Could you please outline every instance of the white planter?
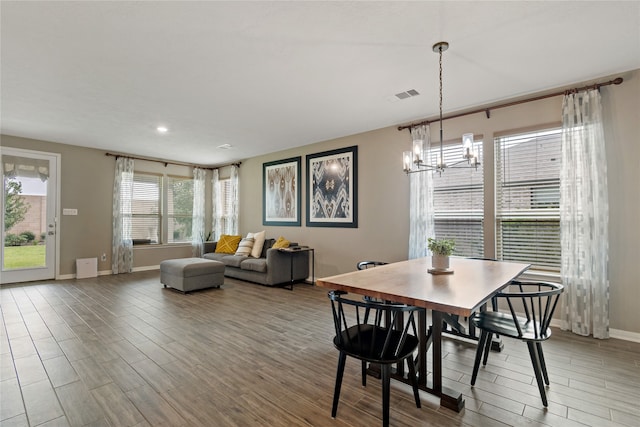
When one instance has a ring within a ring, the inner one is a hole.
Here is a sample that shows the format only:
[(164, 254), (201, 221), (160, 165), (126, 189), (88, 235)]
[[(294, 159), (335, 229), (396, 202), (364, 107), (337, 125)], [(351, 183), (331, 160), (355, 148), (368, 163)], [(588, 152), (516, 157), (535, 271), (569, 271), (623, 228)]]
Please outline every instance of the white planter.
[(438, 270), (445, 270), (449, 269), (449, 256), (442, 255), (438, 255), (434, 254), (432, 257), (432, 268)]

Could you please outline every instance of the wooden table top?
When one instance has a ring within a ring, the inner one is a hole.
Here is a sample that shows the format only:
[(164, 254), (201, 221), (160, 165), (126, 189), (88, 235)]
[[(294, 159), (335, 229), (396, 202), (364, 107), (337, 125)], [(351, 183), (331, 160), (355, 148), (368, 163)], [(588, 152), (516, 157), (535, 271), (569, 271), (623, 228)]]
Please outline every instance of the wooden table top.
[(321, 287), (364, 295), (463, 316), (468, 316), (516, 277), (529, 268), (531, 264), (497, 261), (488, 261), (454, 257), (450, 257), (450, 268), (455, 272), (451, 274), (432, 275), (427, 271), (431, 266), (431, 256), (379, 266), (363, 270), (318, 279), (316, 283)]

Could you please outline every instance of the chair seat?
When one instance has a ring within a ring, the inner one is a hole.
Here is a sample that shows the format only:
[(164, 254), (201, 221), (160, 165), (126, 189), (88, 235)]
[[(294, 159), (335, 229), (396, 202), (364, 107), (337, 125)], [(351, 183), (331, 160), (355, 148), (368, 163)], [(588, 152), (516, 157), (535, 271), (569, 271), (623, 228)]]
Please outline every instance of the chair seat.
[(525, 318), (517, 317), (522, 333), (520, 334), (514, 322), (512, 315), (500, 312), (485, 311), (475, 313), (471, 316), (470, 320), (475, 327), (503, 336), (530, 341), (543, 341), (549, 338), (552, 333), (549, 327), (544, 333), (540, 333), (540, 322), (529, 321)]
[[(411, 335), (403, 334), (403, 331), (393, 330), (388, 334), (388, 329), (368, 324), (355, 325), (341, 332), (342, 338), (342, 344), (338, 336), (334, 337), (334, 346), (339, 350), (344, 351), (348, 355), (365, 361), (383, 364), (393, 364), (406, 358), (414, 351), (418, 344), (418, 339)], [(384, 355), (383, 348), (385, 345), (385, 339), (390, 339)]]

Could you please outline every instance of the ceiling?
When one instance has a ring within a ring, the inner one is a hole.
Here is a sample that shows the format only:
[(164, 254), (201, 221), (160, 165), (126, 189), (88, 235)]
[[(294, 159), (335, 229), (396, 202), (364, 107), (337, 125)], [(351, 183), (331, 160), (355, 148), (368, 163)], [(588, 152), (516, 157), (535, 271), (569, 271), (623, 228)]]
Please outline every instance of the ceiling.
[[(1, 133), (137, 155), (212, 166), (321, 141), (436, 116), (438, 111), (438, 55), (432, 52), (432, 44), (445, 39), (451, 46), (444, 54), (444, 113), (455, 111), (640, 68), (640, 1), (550, 2), (531, 1), (409, 2), (270, 2), (43, 1), (1, 1)], [(421, 95), (393, 102), (395, 94), (413, 89)], [(170, 129), (165, 135), (155, 131), (160, 124)], [(230, 143), (231, 149), (217, 148)]]

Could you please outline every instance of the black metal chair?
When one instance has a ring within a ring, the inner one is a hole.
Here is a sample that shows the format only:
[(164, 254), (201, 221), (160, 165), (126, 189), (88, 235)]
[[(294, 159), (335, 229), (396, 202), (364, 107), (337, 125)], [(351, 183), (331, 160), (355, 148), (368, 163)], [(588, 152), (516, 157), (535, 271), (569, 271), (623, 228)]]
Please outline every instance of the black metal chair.
[(549, 380), (541, 344), (551, 336), (550, 322), (556, 307), (560, 295), (564, 289), (562, 285), (554, 283), (518, 281), (513, 280), (507, 288), (496, 295), (497, 299), (506, 299), (510, 312), (506, 313), (498, 311), (483, 311), (474, 313), (469, 320), (482, 331), (477, 348), (471, 382), (472, 387), (475, 383), (481, 359), (486, 366), (493, 334), (519, 339), (527, 343), (528, 348), (542, 401), (544, 406), (548, 406), (544, 383), (549, 386)]
[[(365, 270), (371, 268), (388, 264), (387, 262), (377, 261), (362, 261), (357, 263), (357, 269), (360, 270)], [(366, 296), (362, 297), (366, 301), (372, 301), (383, 302), (380, 300), (372, 297)]]
[(359, 270), (363, 270), (374, 267), (388, 264), (387, 262), (377, 261), (362, 261), (357, 263), (357, 269)]
[[(362, 361), (362, 385), (366, 385), (366, 376), (365, 367), (367, 362), (379, 364), (381, 368), (383, 411), (383, 426), (389, 426), (389, 409), (391, 368), (392, 364), (407, 362), (409, 378), (412, 384), (416, 407), (421, 408), (413, 354), (417, 349), (419, 342), (416, 325), (416, 313), (423, 308), (397, 304), (379, 303), (371, 301), (354, 300), (343, 298), (346, 292), (332, 291), (327, 294), (331, 301), (336, 335), (333, 340), (334, 346), (340, 351), (338, 363), (332, 411), (332, 418), (336, 417), (343, 375), (347, 356), (353, 357)], [(390, 319), (389, 323), (384, 319)]]

